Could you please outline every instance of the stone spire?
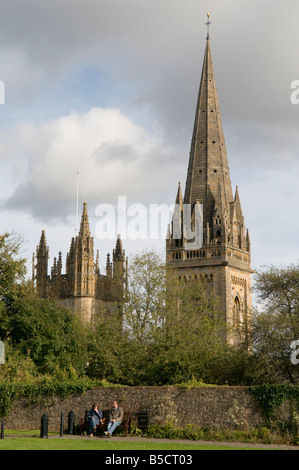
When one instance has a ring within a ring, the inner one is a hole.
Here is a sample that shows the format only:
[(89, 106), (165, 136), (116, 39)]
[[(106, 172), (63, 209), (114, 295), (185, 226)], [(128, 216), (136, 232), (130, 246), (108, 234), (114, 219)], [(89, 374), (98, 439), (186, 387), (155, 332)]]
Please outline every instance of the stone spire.
[(229, 204), (233, 199), (232, 189), (229, 171), (225, 142), (221, 118), (210, 47), (210, 38), (208, 33), (207, 39), (200, 85), (196, 109), (187, 176), (184, 199), (184, 204), (194, 204), (197, 200), (204, 205), (204, 210), (203, 218), (205, 228), (207, 223), (212, 224), (212, 220), (215, 202), (219, 193), (219, 186), (220, 184), (223, 200), (223, 204), (229, 214)]
[(99, 250), (97, 250), (96, 255), (95, 269), (95, 273), (98, 274), (100, 274), (99, 261)]
[[(210, 20), (208, 15), (207, 25), (208, 29), (202, 72), (197, 102), (185, 189), (183, 210), (180, 186), (177, 193), (175, 208), (172, 221), (168, 228), (166, 244), (166, 263), (177, 271), (179, 279), (201, 280), (205, 285), (207, 295), (215, 298), (219, 306), (219, 312), (226, 325), (223, 331), (223, 337), (231, 344), (236, 344), (245, 339), (249, 345), (252, 301), (251, 294), (251, 247), (249, 233), (245, 227), (238, 187), (233, 195), (218, 98), (210, 48), (210, 39), (209, 30)], [(191, 213), (191, 221), (185, 218), (186, 211)], [(193, 242), (188, 233), (198, 235)], [(180, 234), (183, 212), (183, 235)], [(191, 225), (191, 232), (187, 231)]]
[(47, 259), (49, 258), (49, 249), (47, 245), (45, 232), (46, 231), (42, 230), (40, 241), (38, 246), (37, 247), (36, 251), (37, 257), (43, 257)]
[(183, 199), (180, 181), (178, 184), (177, 197), (176, 195), (175, 207), (172, 222), (172, 226), (171, 233), (175, 240), (178, 240), (183, 238)]
[(37, 260), (36, 269), (36, 287), (38, 294), (42, 297), (46, 297), (46, 284), (48, 273), (49, 248), (47, 244), (45, 232), (44, 229), (41, 234), (40, 242), (36, 249), (36, 262)]
[(113, 276), (112, 275), (112, 264), (110, 260), (110, 255), (108, 252), (106, 262), (106, 275), (109, 277)]
[(118, 234), (115, 248), (113, 251), (113, 273), (114, 277), (121, 276), (123, 276), (124, 270), (125, 255), (125, 251), (123, 250), (122, 243), (120, 235), (119, 236)]
[(179, 207), (182, 211), (183, 209), (183, 198), (181, 189), (181, 185), (179, 181), (178, 185), (178, 189), (176, 198), (176, 202), (175, 202)]
[(90, 237), (90, 229), (88, 215), (87, 208), (87, 204), (85, 201), (83, 205), (83, 210), (81, 220), (79, 235), (79, 237)]
[(57, 268), (57, 272), (58, 276), (61, 276), (62, 272), (62, 254), (60, 250), (58, 256)]
[(125, 252), (123, 249), (120, 235), (118, 234), (115, 248), (113, 251), (113, 264), (112, 262), (113, 270), (112, 274), (113, 280), (112, 291), (113, 291), (115, 299), (119, 302), (118, 306), (119, 312), (122, 312), (122, 301), (124, 293), (124, 284), (126, 279)]

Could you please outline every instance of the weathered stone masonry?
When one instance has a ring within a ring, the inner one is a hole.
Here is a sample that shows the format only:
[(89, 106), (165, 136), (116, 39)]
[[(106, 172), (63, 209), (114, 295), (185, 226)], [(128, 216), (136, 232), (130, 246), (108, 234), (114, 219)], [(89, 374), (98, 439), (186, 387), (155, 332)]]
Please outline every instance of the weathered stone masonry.
[[(248, 230), (245, 225), (238, 187), (233, 195), (231, 180), (214, 71), (210, 47), (210, 38), (208, 34), (195, 115), (184, 196), (179, 182), (176, 198), (176, 206), (172, 221), (168, 228), (166, 244), (166, 256), (167, 264), (176, 270), (179, 278), (195, 282), (202, 280), (207, 284), (208, 290), (218, 302), (222, 318), (227, 328), (224, 334), (228, 343), (234, 345), (244, 340), (249, 341), (251, 325), (252, 298), (251, 289), (251, 244)], [(188, 207), (191, 209), (192, 233), (199, 232), (200, 208), (202, 203), (202, 244), (188, 239), (186, 228), (189, 224), (185, 220), (184, 210)], [(243, 163), (239, 158), (239, 167)]]
[(54, 397), (40, 400), (33, 404), (28, 404), (25, 399), (19, 400), (5, 419), (5, 425), (7, 429), (36, 429), (40, 428), (41, 416), (45, 413), (49, 416), (49, 430), (59, 430), (61, 413), (63, 411), (65, 428), (67, 428), (68, 413), (73, 409), (77, 424), (84, 415), (85, 410), (91, 408), (92, 403), (97, 402), (104, 409), (110, 408), (111, 400), (117, 398), (124, 410), (136, 413), (142, 411), (148, 411), (150, 424), (161, 423), (170, 420), (182, 427), (192, 423), (196, 425), (225, 429), (244, 429), (253, 428), (262, 423), (263, 419), (262, 411), (247, 387), (206, 387), (192, 388), (188, 390), (178, 387), (125, 387), (113, 388), (103, 387), (89, 391), (82, 395), (77, 394), (65, 399)]

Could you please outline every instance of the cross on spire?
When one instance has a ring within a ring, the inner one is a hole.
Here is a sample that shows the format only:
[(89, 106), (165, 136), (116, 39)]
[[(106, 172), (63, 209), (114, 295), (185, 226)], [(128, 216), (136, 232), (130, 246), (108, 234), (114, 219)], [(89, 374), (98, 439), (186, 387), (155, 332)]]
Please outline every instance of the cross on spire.
[(205, 23), (207, 26), (207, 39), (208, 39), (210, 38), (209, 33), (209, 27), (211, 23), (210, 18), (210, 14), (208, 11), (207, 16), (207, 22)]

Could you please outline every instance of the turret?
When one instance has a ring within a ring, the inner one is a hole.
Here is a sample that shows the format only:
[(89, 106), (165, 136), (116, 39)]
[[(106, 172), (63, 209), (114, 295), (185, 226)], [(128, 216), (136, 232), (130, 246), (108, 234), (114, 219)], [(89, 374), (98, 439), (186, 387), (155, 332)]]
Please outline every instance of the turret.
[(87, 208), (87, 204), (84, 202), (79, 234), (76, 238), (75, 249), (75, 256), (77, 262), (75, 272), (75, 290), (74, 294), (78, 296), (86, 296), (95, 294), (95, 274), (94, 251), (94, 244), (93, 239), (90, 235), (90, 229)]
[(43, 230), (41, 234), (40, 242), (36, 249), (36, 288), (37, 292), (40, 297), (46, 297), (47, 293), (47, 286), (48, 270), (49, 248), (46, 241), (45, 231)]

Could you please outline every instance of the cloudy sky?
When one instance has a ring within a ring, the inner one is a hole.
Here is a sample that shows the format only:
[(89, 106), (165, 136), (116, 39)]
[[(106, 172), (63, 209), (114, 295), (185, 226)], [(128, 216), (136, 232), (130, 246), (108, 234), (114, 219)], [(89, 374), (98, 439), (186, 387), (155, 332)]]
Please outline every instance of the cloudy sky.
[[(207, 11), (211, 14), (211, 46), (233, 187), (238, 186), (246, 223), (251, 235), (253, 268), (298, 262), (299, 140), (299, 106), (291, 103), (291, 82), (299, 79), (299, 4), (297, 0), (208, 0), (2, 0), (0, 6), (0, 78), (5, 86), (5, 104), (0, 104), (0, 229), (23, 234), (25, 255), (30, 259), (39, 241), (41, 230), (45, 228), (51, 261), (61, 249), (64, 258), (76, 229), (76, 199), (78, 182), (80, 214), (83, 202), (87, 201), (92, 232), (104, 267), (107, 252), (113, 249), (116, 240), (100, 240), (97, 234), (100, 204), (108, 204), (117, 209), (118, 196), (126, 197), (127, 205), (140, 204), (148, 208), (153, 204), (173, 204), (179, 182), (185, 183), (195, 109), (205, 45)], [(164, 250), (165, 226), (159, 239), (124, 240), (124, 247), (129, 255), (144, 247)]]

